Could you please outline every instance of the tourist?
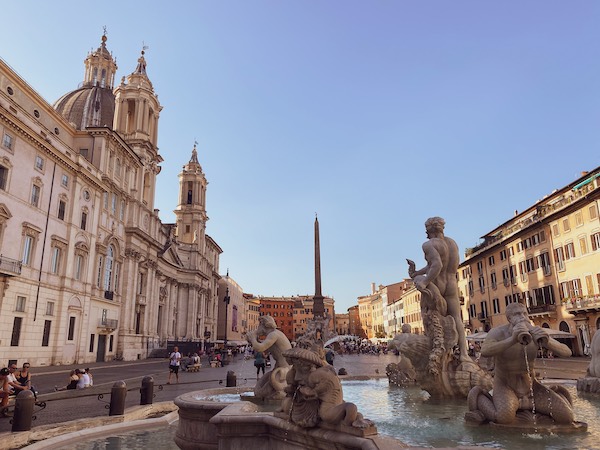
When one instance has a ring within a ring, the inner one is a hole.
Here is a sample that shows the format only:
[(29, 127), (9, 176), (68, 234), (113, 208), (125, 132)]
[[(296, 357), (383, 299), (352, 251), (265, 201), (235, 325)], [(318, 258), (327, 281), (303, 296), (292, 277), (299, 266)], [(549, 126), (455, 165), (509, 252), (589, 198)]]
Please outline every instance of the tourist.
[(87, 374), (89, 378), (89, 386), (92, 387), (93, 385), (93, 375), (91, 373), (89, 368), (85, 368), (85, 374)]
[(335, 356), (334, 351), (328, 348), (326, 350), (325, 358), (328, 364), (332, 365), (333, 367), (334, 358)]
[(181, 358), (181, 354), (177, 346), (175, 346), (169, 357), (169, 372), (167, 384), (171, 384), (171, 378), (173, 374), (175, 374), (176, 382), (179, 383), (179, 378), (178, 374), (180, 365)]
[(55, 386), (55, 391), (70, 390), (75, 390), (79, 381), (79, 376), (76, 369), (74, 369), (70, 371), (68, 384), (64, 387), (61, 387)]
[(8, 377), (10, 373), (9, 368), (2, 368), (0, 371), (0, 396), (1, 400), (0, 405), (2, 408), (6, 407), (9, 401), (9, 397), (11, 393), (10, 384), (9, 386)]
[(255, 358), (254, 365), (257, 369), (257, 379), (258, 379), (261, 369), (264, 376), (265, 372), (265, 363), (264, 354), (261, 352), (256, 352)]
[(21, 370), (15, 374), (16, 381), (18, 384), (18, 388), (14, 392), (18, 394), (17, 390), (31, 390), (34, 396), (37, 401), (37, 395), (38, 393), (34, 386), (31, 383), (30, 363), (26, 362), (23, 366)]
[(88, 373), (87, 375), (84, 369), (76, 369), (76, 374), (78, 375), (79, 379), (76, 386), (77, 389), (84, 389), (89, 387), (90, 385), (90, 379)]

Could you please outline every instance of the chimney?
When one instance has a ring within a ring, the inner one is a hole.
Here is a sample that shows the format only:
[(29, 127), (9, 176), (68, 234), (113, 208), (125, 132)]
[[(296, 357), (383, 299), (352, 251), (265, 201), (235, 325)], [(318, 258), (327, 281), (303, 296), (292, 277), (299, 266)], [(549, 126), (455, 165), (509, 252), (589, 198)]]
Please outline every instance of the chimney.
[(376, 293), (376, 284), (377, 283), (373, 282), (371, 284), (371, 293), (372, 295)]

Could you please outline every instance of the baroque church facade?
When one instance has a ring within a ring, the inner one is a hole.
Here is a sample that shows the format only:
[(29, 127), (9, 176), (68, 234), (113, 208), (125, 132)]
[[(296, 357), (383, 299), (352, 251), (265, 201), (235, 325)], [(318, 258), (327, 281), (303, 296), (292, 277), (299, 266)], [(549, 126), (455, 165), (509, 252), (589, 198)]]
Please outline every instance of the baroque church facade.
[(223, 250), (206, 232), (206, 180), (194, 145), (190, 159), (180, 172), (176, 224), (163, 223), (154, 207), (156, 179), (163, 160), (157, 148), (159, 114), (162, 109), (146, 71), (146, 62), (143, 50), (134, 70), (115, 87), (117, 66), (103, 35), (100, 46), (85, 58), (85, 76), (81, 86), (50, 105), (0, 58), (0, 361), (38, 366), (83, 363), (116, 359), (132, 360), (146, 358), (156, 349), (166, 348), (168, 340), (194, 341), (200, 346), (216, 335), (218, 305), (219, 257)]

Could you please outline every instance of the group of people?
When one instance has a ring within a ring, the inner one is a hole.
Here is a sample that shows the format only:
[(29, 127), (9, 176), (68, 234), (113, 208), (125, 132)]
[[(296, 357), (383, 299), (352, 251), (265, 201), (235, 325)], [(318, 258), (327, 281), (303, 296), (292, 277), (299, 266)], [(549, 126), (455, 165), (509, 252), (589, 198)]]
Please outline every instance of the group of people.
[(8, 403), (11, 396), (15, 395), (24, 390), (31, 390), (31, 391), (37, 399), (37, 391), (31, 383), (30, 363), (26, 362), (19, 371), (16, 364), (11, 364), (7, 367), (0, 369), (0, 406), (5, 407)]
[(69, 382), (66, 386), (62, 387), (55, 386), (55, 391), (67, 390), (88, 388), (93, 386), (93, 377), (91, 373), (89, 367), (84, 369), (75, 369), (71, 370), (69, 377)]

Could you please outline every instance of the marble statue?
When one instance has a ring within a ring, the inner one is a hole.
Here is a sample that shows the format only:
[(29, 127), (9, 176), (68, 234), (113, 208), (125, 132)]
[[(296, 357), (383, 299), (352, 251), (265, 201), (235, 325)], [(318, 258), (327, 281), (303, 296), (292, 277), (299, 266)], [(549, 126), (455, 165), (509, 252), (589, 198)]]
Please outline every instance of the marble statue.
[[(270, 315), (259, 317), (259, 325), (257, 330), (246, 333), (246, 339), (252, 346), (255, 351), (262, 352), (268, 351), (273, 357), (275, 361), (273, 369), (262, 376), (257, 382), (254, 391), (255, 397), (261, 399), (271, 399), (278, 400), (285, 397), (286, 376), (290, 366), (283, 354), (287, 350), (291, 349), (291, 344), (289, 340), (283, 332), (277, 329), (275, 321)], [(264, 340), (260, 341), (258, 340), (260, 336), (265, 336)]]
[(531, 325), (526, 308), (522, 303), (510, 303), (505, 310), (508, 324), (493, 328), (488, 334), (482, 345), (481, 356), (494, 358), (495, 371), (493, 385), (493, 395), (480, 387), (473, 387), (468, 396), (469, 411), (464, 415), (467, 422), (478, 424), (489, 422), (501, 425), (533, 426), (538, 427), (550, 425), (570, 425), (574, 423), (574, 418), (570, 393), (563, 387), (558, 385), (546, 387), (536, 379), (534, 363), (539, 347), (545, 348), (553, 352), (556, 356), (567, 357), (571, 355), (570, 348), (550, 337), (544, 328)]
[(579, 391), (595, 393), (600, 393), (600, 333), (597, 329), (595, 332), (590, 346), (591, 360), (585, 377), (577, 380), (577, 390)]
[(406, 342), (398, 343), (402, 356), (409, 358), (415, 369), (417, 381), (421, 387), (435, 397), (466, 397), (470, 389), (476, 385), (491, 386), (491, 377), (469, 358), (461, 310), (456, 274), (459, 263), (458, 246), (454, 240), (444, 235), (445, 220), (440, 217), (433, 217), (424, 222), (428, 239), (422, 246), (427, 265), (418, 270), (412, 260), (407, 259), (409, 267), (408, 272), (420, 294), (421, 314), (424, 326), (424, 335), (412, 335), (402, 338)]
[(333, 368), (324, 359), (322, 352), (299, 347), (296, 347), (282, 352), (292, 366), (287, 375), (286, 397), (282, 403), (282, 410), (292, 423), (305, 428), (310, 428), (323, 424), (361, 429), (374, 429), (373, 423), (365, 418), (359, 413), (355, 404), (343, 400), (342, 385)]

